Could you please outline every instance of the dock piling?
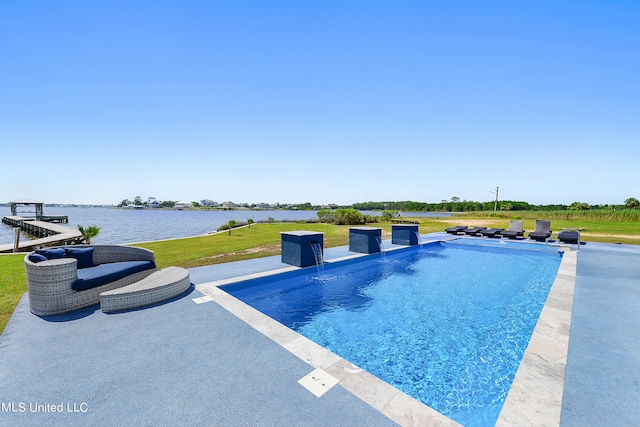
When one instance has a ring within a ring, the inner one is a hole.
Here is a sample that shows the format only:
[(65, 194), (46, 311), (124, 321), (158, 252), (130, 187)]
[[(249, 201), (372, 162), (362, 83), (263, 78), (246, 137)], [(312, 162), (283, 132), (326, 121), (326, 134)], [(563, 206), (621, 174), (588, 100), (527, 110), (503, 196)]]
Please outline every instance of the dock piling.
[(18, 252), (20, 239), (20, 235), (21, 229), (18, 227), (14, 227), (13, 229), (15, 234), (14, 241), (14, 245), (13, 252), (16, 253)]

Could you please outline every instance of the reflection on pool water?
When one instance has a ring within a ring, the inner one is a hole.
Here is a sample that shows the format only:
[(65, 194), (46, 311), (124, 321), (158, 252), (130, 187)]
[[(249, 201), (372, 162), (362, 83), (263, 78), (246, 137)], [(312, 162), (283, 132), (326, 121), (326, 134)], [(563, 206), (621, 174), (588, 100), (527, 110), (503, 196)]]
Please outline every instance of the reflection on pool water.
[(326, 265), (322, 274), (313, 268), (233, 284), (220, 288), (241, 300), (465, 426), (482, 426), (495, 424), (559, 267), (561, 256), (556, 250), (545, 245), (492, 243), (481, 245), (460, 238), (459, 243), (434, 243), (387, 253), (385, 258), (377, 255)]

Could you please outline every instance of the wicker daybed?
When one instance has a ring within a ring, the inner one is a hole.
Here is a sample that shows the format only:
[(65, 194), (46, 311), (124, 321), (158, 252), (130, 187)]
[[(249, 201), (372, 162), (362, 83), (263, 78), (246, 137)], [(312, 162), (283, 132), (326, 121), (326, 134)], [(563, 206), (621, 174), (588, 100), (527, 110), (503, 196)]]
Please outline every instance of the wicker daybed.
[[(139, 281), (157, 271), (155, 263), (155, 256), (153, 252), (142, 248), (113, 245), (73, 245), (69, 247), (48, 249), (44, 251), (36, 251), (27, 255), (24, 260), (26, 271), (29, 301), (31, 312), (39, 316), (50, 316), (70, 312), (99, 303), (101, 293), (129, 285)], [(82, 282), (82, 276), (94, 267), (103, 267), (112, 268), (118, 265), (114, 263), (131, 264), (138, 264), (137, 270), (119, 279), (97, 286), (93, 283), (91, 287)], [(63, 254), (58, 258), (50, 255), (47, 259), (46, 255), (57, 253)]]

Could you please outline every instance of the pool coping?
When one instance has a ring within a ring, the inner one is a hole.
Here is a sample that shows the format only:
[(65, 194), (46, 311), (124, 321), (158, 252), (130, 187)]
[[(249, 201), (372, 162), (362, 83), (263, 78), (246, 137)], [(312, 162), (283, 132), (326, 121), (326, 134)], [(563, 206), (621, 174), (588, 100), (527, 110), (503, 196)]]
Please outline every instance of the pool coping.
[(577, 252), (564, 246), (564, 254), (557, 274), (533, 333), (495, 426), (543, 425), (548, 426), (559, 426), (561, 414), (564, 389), (564, 383), (569, 344), (569, 340), (577, 267)]
[[(496, 426), (525, 425), (559, 425), (568, 348), (572, 306), (576, 275), (577, 253), (568, 246), (559, 246), (559, 250), (564, 252), (559, 269), (496, 424)], [(296, 332), (222, 290), (218, 286), (300, 270), (300, 267), (291, 266), (196, 285), (196, 289), (249, 325), (316, 369), (322, 369), (337, 379), (341, 386), (394, 421), (403, 426), (459, 426), (460, 424)], [(368, 254), (355, 254), (324, 261), (328, 264), (361, 257)], [(403, 247), (389, 247), (385, 252), (403, 249)], [(421, 242), (422, 245), (443, 240), (437, 239)]]

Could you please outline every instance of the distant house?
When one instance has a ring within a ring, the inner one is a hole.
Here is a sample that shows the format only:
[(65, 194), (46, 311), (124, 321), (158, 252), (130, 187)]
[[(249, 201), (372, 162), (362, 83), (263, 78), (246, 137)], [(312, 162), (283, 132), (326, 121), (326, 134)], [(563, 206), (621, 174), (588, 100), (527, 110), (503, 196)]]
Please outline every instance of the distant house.
[(235, 209), (239, 206), (233, 202), (229, 201), (225, 201), (227, 202), (223, 202), (221, 206), (225, 209)]
[(149, 197), (147, 203), (148, 207), (151, 208), (161, 208), (161, 203), (154, 197)]
[(202, 206), (209, 207), (218, 207), (218, 202), (208, 199), (204, 199), (200, 201), (200, 205)]
[(174, 206), (174, 209), (179, 209), (179, 210), (193, 207), (193, 203), (192, 202), (188, 202), (180, 201), (181, 202), (176, 202)]
[(260, 209), (270, 209), (273, 207), (270, 204), (262, 202), (255, 205), (255, 208)]

